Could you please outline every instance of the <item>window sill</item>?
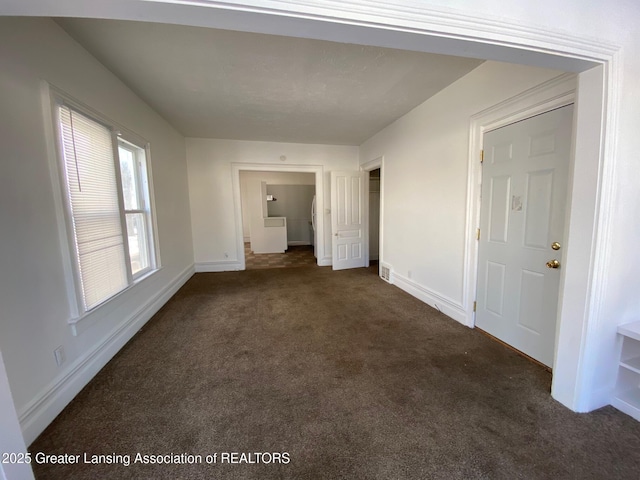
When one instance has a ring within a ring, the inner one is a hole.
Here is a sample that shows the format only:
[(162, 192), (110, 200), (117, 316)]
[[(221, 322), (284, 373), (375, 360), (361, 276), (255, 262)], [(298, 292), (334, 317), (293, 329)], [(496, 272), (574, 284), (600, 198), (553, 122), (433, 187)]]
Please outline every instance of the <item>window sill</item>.
[(162, 269), (162, 266), (144, 273), (133, 281), (133, 283), (124, 289), (97, 306), (77, 317), (69, 319), (68, 322), (71, 328), (73, 335), (77, 336), (92, 324), (91, 320), (95, 319), (96, 321), (104, 316), (105, 310), (111, 306), (113, 307), (114, 302), (122, 296), (133, 289), (138, 284), (151, 277)]

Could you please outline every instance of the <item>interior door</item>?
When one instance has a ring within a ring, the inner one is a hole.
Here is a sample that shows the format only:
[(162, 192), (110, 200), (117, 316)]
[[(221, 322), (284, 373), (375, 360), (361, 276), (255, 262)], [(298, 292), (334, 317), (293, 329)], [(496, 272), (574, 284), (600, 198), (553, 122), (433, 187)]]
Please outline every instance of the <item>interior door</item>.
[(331, 205), (332, 237), (332, 264), (334, 270), (363, 267), (365, 266), (364, 246), (364, 229), (365, 225), (364, 214), (365, 172), (353, 171), (333, 171), (331, 175)]
[(573, 105), (569, 105), (484, 134), (484, 151), (476, 317), (476, 326), (548, 366), (553, 365), (560, 274), (563, 258), (563, 238), (573, 115)]

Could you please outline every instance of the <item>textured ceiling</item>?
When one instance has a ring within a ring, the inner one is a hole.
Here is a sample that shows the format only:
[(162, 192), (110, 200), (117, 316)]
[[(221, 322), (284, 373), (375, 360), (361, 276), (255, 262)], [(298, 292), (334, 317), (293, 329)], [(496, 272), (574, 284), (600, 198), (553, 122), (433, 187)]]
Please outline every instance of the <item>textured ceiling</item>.
[(232, 139), (346, 145), (359, 145), (380, 130), (480, 64), (479, 60), (391, 49), (270, 35), (152, 23), (88, 19), (57, 19), (58, 23), (72, 36), (185, 136)]

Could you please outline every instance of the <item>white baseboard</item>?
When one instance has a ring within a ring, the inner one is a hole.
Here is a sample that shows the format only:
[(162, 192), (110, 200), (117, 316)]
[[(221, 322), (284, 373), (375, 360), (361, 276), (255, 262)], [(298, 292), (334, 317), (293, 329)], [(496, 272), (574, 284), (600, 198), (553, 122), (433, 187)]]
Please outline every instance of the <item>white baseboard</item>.
[(250, 243), (250, 236), (247, 236), (243, 237), (243, 242), (246, 243)]
[(317, 264), (320, 266), (332, 266), (332, 257), (324, 257), (320, 259), (319, 258)]
[(217, 272), (234, 271), (244, 270), (243, 265), (238, 261), (235, 260), (231, 261), (204, 262), (195, 263), (195, 273), (213, 272)]
[(392, 272), (391, 282), (403, 290), (455, 320), (467, 326), (466, 312), (462, 305), (417, 283), (410, 279), (396, 273)]
[(190, 265), (163, 289), (116, 327), (103, 341), (74, 362), (63, 376), (53, 381), (46, 387), (20, 411), (19, 418), (25, 441), (27, 445), (31, 444), (38, 436), (88, 383), (135, 334), (186, 282), (194, 273), (194, 266)]
[(300, 246), (311, 245), (311, 243), (307, 241), (289, 241), (287, 242), (288, 246)]

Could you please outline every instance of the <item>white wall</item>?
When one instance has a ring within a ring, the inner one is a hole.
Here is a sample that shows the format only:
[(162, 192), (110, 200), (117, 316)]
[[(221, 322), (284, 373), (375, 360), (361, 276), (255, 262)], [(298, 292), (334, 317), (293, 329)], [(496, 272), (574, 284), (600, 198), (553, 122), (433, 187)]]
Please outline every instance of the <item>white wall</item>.
[(365, 163), (384, 155), (384, 243), (382, 255), (385, 263), (391, 266), (396, 278), (400, 277), (431, 294), (440, 301), (435, 303), (459, 321), (464, 322), (466, 315), (462, 307), (463, 273), (469, 133), (469, 122), (472, 115), (560, 74), (556, 71), (494, 62), (486, 62), (368, 140), (361, 146), (360, 162)]
[(311, 210), (314, 194), (315, 196), (315, 185), (293, 185), (267, 184), (267, 194), (272, 194), (275, 200), (267, 203), (268, 213), (270, 217), (286, 217), (287, 227), (287, 239), (288, 245), (311, 245), (313, 241), (313, 233), (311, 228), (312, 216)]
[[(318, 145), (187, 138), (186, 140), (195, 264), (219, 264), (224, 269), (226, 264), (230, 269), (235, 268), (239, 260), (234, 213), (231, 167), (231, 163), (243, 163), (273, 165), (318, 165), (323, 166), (325, 199), (330, 199), (329, 172), (333, 170), (354, 170), (358, 168), (358, 147), (344, 146)], [(331, 258), (331, 241), (329, 205), (326, 203), (324, 216), (325, 226), (325, 251), (318, 254), (324, 258)], [(286, 158), (285, 162), (279, 161), (283, 154)]]
[(240, 186), (243, 217), (243, 235), (246, 243), (249, 241), (250, 234), (249, 227), (249, 218), (245, 208), (248, 204), (247, 189), (247, 182), (254, 178), (262, 181), (266, 181), (268, 185), (315, 185), (315, 175), (310, 173), (288, 172), (270, 172), (248, 171), (240, 171)]
[[(0, 247), (0, 343), (13, 396), (29, 444), (33, 439), (160, 305), (166, 296), (191, 274), (193, 261), (184, 138), (83, 49), (51, 20), (4, 18), (0, 20), (0, 91), (2, 171), (0, 178), (0, 222), (3, 226)], [(70, 314), (61, 252), (68, 246), (60, 244), (53, 182), (49, 170), (49, 153), (44, 134), (52, 119), (44, 117), (41, 90), (42, 78), (150, 142), (156, 210), (162, 269), (98, 309), (79, 324), (79, 335), (74, 336), (68, 322)], [(53, 350), (63, 345), (67, 361), (60, 368), (55, 364)]]
[[(0, 354), (0, 413), (0, 433), (0, 454), (7, 453), (22, 454), (26, 453), (26, 446), (22, 434), (6, 374), (6, 371), (1, 352)], [(33, 479), (33, 474), (30, 465), (25, 463), (0, 463), (0, 479)]]

